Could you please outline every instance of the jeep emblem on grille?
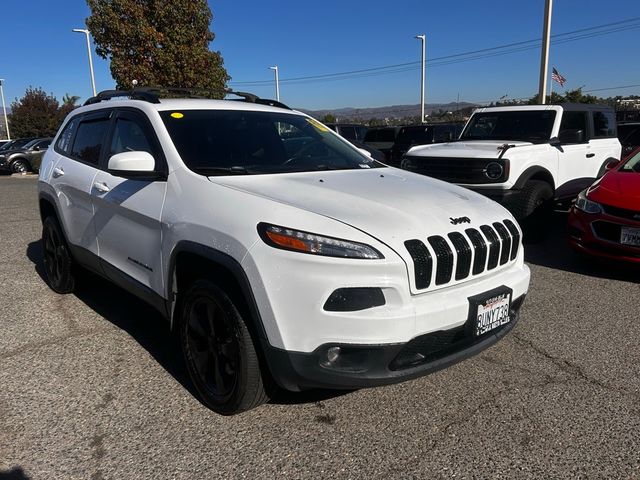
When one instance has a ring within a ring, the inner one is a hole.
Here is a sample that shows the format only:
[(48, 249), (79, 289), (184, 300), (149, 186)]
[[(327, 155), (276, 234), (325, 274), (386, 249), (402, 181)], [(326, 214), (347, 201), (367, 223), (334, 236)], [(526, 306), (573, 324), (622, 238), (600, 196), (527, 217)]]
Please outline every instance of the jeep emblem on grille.
[(471, 221), (468, 217), (464, 216), (466, 217), (458, 217), (456, 218), (450, 217), (450, 220), (451, 224), (456, 225), (464, 223), (471, 223)]

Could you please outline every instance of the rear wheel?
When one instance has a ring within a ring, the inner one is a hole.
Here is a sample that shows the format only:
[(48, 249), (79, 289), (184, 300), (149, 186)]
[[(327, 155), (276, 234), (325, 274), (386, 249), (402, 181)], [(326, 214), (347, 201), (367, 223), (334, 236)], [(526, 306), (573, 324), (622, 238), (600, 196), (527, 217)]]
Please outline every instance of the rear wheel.
[(30, 169), (28, 164), (24, 159), (19, 159), (14, 161), (11, 165), (11, 170), (13, 173), (22, 174), (26, 174)]
[(226, 415), (236, 414), (257, 407), (268, 400), (264, 385), (257, 352), (243, 316), (230, 297), (219, 286), (207, 279), (201, 279), (194, 282), (186, 291), (181, 301), (180, 314), (180, 341), (189, 374), (204, 404), (216, 412)]
[(43, 225), (42, 239), (43, 245), (44, 263), (44, 267), (49, 286), (55, 291), (62, 294), (73, 292), (75, 285), (75, 278), (73, 272), (73, 263), (68, 246), (58, 222), (54, 217), (50, 216), (45, 218)]

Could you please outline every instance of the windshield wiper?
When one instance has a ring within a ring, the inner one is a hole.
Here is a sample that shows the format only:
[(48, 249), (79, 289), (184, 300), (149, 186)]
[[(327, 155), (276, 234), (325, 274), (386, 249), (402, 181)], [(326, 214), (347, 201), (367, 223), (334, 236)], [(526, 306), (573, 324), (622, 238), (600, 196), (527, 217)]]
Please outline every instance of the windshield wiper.
[(244, 175), (248, 174), (257, 173), (257, 172), (247, 169), (246, 167), (241, 166), (221, 167), (212, 166), (208, 167), (202, 167), (192, 168), (197, 173), (208, 176), (209, 175)]

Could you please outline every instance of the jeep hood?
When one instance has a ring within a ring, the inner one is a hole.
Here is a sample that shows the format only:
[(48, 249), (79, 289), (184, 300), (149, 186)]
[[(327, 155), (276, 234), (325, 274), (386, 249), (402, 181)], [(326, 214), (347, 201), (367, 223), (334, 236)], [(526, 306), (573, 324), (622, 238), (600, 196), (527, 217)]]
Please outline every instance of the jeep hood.
[(406, 154), (413, 156), (429, 156), (450, 157), (473, 158), (497, 158), (502, 150), (502, 146), (506, 144), (516, 147), (534, 145), (530, 142), (514, 141), (483, 141), (477, 140), (475, 141), (459, 141), (447, 143), (417, 146), (410, 149)]
[[(367, 170), (347, 170), (266, 175), (210, 177), (212, 182), (331, 218), (354, 227), (374, 237), (398, 252), (404, 251), (404, 241), (415, 238), (424, 239), (433, 234), (445, 235), (452, 231), (510, 218), (510, 214), (501, 206), (485, 197), (463, 188), (431, 178), (394, 168), (379, 168)], [(449, 217), (468, 217), (471, 222), (454, 226)]]

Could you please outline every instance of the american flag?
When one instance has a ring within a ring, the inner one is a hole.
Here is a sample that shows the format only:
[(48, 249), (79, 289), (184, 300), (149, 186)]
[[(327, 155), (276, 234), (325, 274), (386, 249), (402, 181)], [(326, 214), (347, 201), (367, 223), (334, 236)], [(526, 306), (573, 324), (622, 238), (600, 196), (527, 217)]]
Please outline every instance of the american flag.
[(565, 82), (566, 82), (566, 78), (561, 75), (556, 69), (555, 66), (552, 71), (552, 80), (553, 80), (560, 84), (560, 86), (564, 86)]

